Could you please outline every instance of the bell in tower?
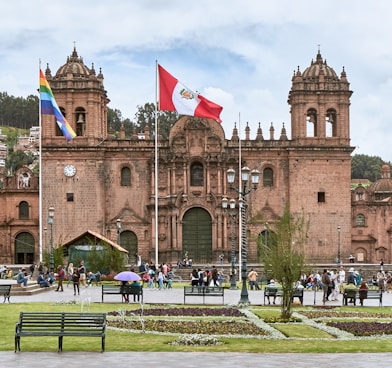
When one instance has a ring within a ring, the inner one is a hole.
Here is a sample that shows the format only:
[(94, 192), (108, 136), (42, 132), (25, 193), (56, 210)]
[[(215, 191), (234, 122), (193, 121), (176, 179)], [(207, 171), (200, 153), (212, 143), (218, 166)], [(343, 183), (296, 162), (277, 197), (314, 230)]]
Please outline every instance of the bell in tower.
[(77, 127), (76, 132), (77, 136), (84, 136), (85, 132), (85, 113), (79, 112), (78, 111), (78, 116), (76, 125)]

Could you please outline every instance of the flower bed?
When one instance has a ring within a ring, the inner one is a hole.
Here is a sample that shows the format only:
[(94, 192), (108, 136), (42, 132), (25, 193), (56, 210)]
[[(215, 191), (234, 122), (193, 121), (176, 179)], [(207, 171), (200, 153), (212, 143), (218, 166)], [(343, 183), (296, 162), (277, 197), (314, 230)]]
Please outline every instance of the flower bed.
[(108, 326), (124, 329), (137, 330), (142, 330), (143, 326), (144, 326), (145, 331), (151, 331), (167, 333), (190, 334), (219, 335), (235, 335), (239, 333), (254, 336), (267, 334), (265, 331), (253, 324), (245, 321), (221, 321), (201, 320), (197, 321), (177, 320), (161, 320), (145, 320), (143, 324), (139, 321), (135, 320), (108, 320)]
[(352, 334), (355, 336), (364, 336), (387, 335), (392, 335), (392, 323), (370, 322), (360, 322), (350, 321), (348, 322), (327, 322), (327, 325), (333, 327), (343, 330)]
[[(182, 307), (165, 308), (152, 306), (148, 308), (133, 310), (123, 310), (108, 313), (108, 327), (116, 329), (184, 335), (183, 344), (195, 344), (196, 339), (200, 345), (217, 343), (205, 340), (201, 336), (247, 337), (251, 336), (263, 339), (270, 339), (315, 338), (316, 334), (312, 332), (311, 336), (285, 335), (279, 331), (278, 325), (279, 319), (270, 317), (265, 320), (257, 316), (258, 312), (253, 313), (251, 308), (240, 309), (236, 308)], [(360, 338), (381, 338), (392, 334), (392, 314), (375, 312), (354, 312), (337, 310), (301, 309), (293, 313), (292, 323), (297, 325), (304, 324), (329, 334), (331, 339), (354, 340)], [(197, 335), (197, 338), (191, 338), (192, 335)], [(289, 333), (294, 330), (288, 328)]]

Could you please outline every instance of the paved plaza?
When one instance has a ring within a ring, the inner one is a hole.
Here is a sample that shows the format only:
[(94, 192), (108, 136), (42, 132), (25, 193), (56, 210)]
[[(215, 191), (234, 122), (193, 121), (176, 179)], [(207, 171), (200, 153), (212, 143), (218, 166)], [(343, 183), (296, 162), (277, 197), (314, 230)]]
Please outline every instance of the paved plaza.
[[(31, 352), (21, 352), (16, 354), (12, 352), (0, 352), (1, 365), (5, 367), (24, 367), (41, 366), (44, 361), (45, 366), (58, 367), (75, 363), (86, 368), (91, 367), (115, 367), (144, 366), (154, 364), (161, 368), (190, 367), (206, 368), (213, 367), (259, 367), (282, 368), (292, 363), (301, 368), (309, 368), (327, 366), (365, 368), (375, 366), (392, 367), (392, 354), (382, 353), (373, 354), (363, 353), (347, 354), (343, 353), (331, 354), (273, 354), (267, 353), (259, 354), (226, 352), (228, 353), (192, 353), (106, 352), (102, 354), (97, 352), (64, 352), (60, 354), (52, 352), (39, 353)], [(81, 288), (81, 295), (74, 296), (73, 287), (65, 284), (64, 292), (57, 292), (53, 290), (31, 296), (11, 296), (11, 303), (38, 302), (63, 302), (73, 300), (79, 301), (84, 308), (88, 308), (88, 303), (101, 303), (101, 286), (91, 286), (87, 288)], [(145, 288), (144, 293), (144, 304), (184, 304), (183, 289), (166, 289), (162, 290)], [(322, 292), (305, 291), (304, 296), (304, 305), (322, 305)], [(237, 290), (225, 290), (225, 304), (238, 304), (241, 291)], [(259, 305), (263, 304), (263, 291), (249, 291), (250, 304)], [(117, 303), (121, 301), (121, 295), (105, 295), (105, 303)], [(392, 294), (384, 293), (383, 304), (385, 308), (392, 308)], [(193, 297), (187, 297), (187, 304), (199, 304), (203, 298)], [(222, 300), (218, 297), (206, 299), (207, 304), (219, 304)], [(366, 300), (364, 305), (378, 306), (378, 300)], [(339, 300), (335, 302), (327, 302), (327, 305), (342, 305), (341, 296), (339, 296)], [(0, 283), (8, 283), (2, 279)]]
[[(32, 302), (41, 302), (50, 301), (55, 302), (75, 300), (79, 302), (87, 302), (92, 303), (101, 302), (102, 298), (101, 287), (95, 285), (85, 288), (80, 286), (80, 295), (74, 296), (72, 284), (67, 287), (67, 281), (64, 284), (64, 292), (56, 292), (52, 290), (30, 296), (11, 296), (11, 302), (15, 303)], [(144, 304), (184, 304), (184, 293), (182, 288), (162, 289), (154, 288), (152, 289), (144, 288)], [(304, 305), (310, 306), (315, 305), (322, 306), (322, 291), (312, 292), (314, 291), (304, 291)], [(229, 305), (238, 304), (240, 299), (241, 289), (234, 290), (226, 289), (224, 295), (224, 303)], [(253, 305), (264, 305), (263, 291), (248, 290), (250, 303)], [(121, 302), (121, 295), (104, 295), (104, 303), (116, 303)], [(392, 307), (392, 293), (383, 293), (383, 306), (388, 307)], [(186, 304), (202, 304), (202, 297), (186, 296)], [(206, 304), (217, 304), (222, 303), (222, 298), (218, 297), (205, 298)], [(327, 301), (325, 305), (336, 306), (342, 306), (342, 296), (339, 294), (338, 301)], [(370, 299), (363, 302), (367, 306), (378, 306), (378, 300)], [(0, 280), (0, 283), (11, 283), (6, 280)]]

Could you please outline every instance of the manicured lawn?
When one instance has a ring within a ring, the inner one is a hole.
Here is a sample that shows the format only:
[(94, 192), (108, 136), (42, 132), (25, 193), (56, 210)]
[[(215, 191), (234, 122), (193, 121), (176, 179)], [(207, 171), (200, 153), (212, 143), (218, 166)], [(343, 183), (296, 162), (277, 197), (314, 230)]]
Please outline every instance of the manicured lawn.
[[(265, 337), (242, 336), (240, 330), (237, 335), (231, 334), (231, 337), (222, 335), (218, 336), (219, 341), (224, 344), (209, 346), (186, 346), (169, 344), (177, 339), (179, 335), (160, 333), (107, 329), (106, 340), (106, 351), (171, 351), (185, 352), (189, 351), (202, 352), (250, 352), (257, 353), (268, 352), (272, 353), (305, 352), (321, 353), (334, 352), (390, 352), (392, 348), (392, 338), (375, 338), (370, 341), (362, 341), (357, 338), (342, 340), (312, 326), (301, 322), (284, 324), (278, 323), (265, 324), (289, 337), (288, 339), (280, 339)], [(81, 312), (81, 305), (43, 303), (14, 303), (0, 305), (0, 351), (14, 351), (14, 340), (15, 324), (18, 320), (20, 311), (40, 311), (44, 312), (57, 311)], [(347, 318), (361, 322), (361, 313), (368, 318), (379, 312), (377, 319), (391, 320), (391, 311), (384, 308), (344, 308), (344, 312), (339, 308), (326, 311), (303, 307), (295, 309), (299, 316), (307, 314), (304, 319), (312, 318), (319, 323), (325, 313), (327, 320)], [(57, 338), (43, 337), (21, 338), (21, 351), (57, 351)], [(100, 351), (100, 338), (64, 338), (63, 351)], [(186, 320), (217, 321), (232, 321), (238, 319), (243, 322), (248, 317), (220, 317), (204, 316), (194, 317), (180, 316), (149, 317), (146, 312), (143, 318), (156, 320), (160, 318), (170, 327), (170, 321)], [(125, 309), (134, 311), (141, 306), (137, 305), (94, 303), (89, 306), (89, 312), (114, 312)], [(257, 321), (260, 317), (276, 319), (280, 311), (270, 309), (266, 307), (254, 307), (253, 319)], [(161, 305), (157, 306), (145, 305), (145, 311), (149, 308), (165, 308)], [(358, 318), (353, 318), (352, 311), (357, 311)], [(328, 342), (318, 338), (329, 338)], [(138, 320), (138, 316), (130, 318)]]

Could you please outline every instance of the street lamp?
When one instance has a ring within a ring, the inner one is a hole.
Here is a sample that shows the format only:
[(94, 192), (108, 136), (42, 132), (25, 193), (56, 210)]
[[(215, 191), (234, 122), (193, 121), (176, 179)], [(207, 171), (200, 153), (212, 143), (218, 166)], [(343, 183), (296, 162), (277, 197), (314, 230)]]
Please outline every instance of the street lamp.
[(236, 209), (235, 211), (236, 204), (235, 199), (230, 199), (230, 202), (225, 196), (222, 200), (222, 208), (226, 211), (228, 207), (228, 203), (230, 209), (228, 213), (229, 213), (231, 220), (231, 269), (230, 288), (231, 290), (235, 290), (237, 289), (235, 273), (235, 227)]
[(340, 264), (341, 260), (340, 247), (340, 235), (341, 227), (339, 224), (337, 228), (338, 232), (338, 251), (337, 260), (337, 264)]
[(49, 264), (50, 271), (54, 271), (54, 263), (53, 244), (53, 231), (54, 213), (54, 207), (49, 207), (48, 214), (48, 223), (50, 226), (50, 266)]
[[(246, 202), (245, 198), (252, 190), (256, 190), (258, 185), (260, 172), (255, 169), (251, 171), (248, 167), (243, 167), (241, 170), (241, 176), (242, 184), (241, 189), (237, 188), (233, 186), (235, 178), (235, 169), (227, 169), (227, 179), (231, 189), (236, 191), (239, 195), (239, 203), (241, 219), (241, 252), (242, 264), (241, 269), (242, 287), (241, 294), (240, 303), (244, 303), (248, 304), (250, 302), (249, 300), (247, 286), (247, 244), (246, 221)], [(249, 181), (249, 177), (251, 177), (251, 182), (252, 186), (248, 188), (247, 187)]]
[(120, 244), (121, 236), (120, 237), (121, 230), (121, 219), (118, 218), (116, 221), (117, 223), (117, 244), (120, 245), (122, 244)]

